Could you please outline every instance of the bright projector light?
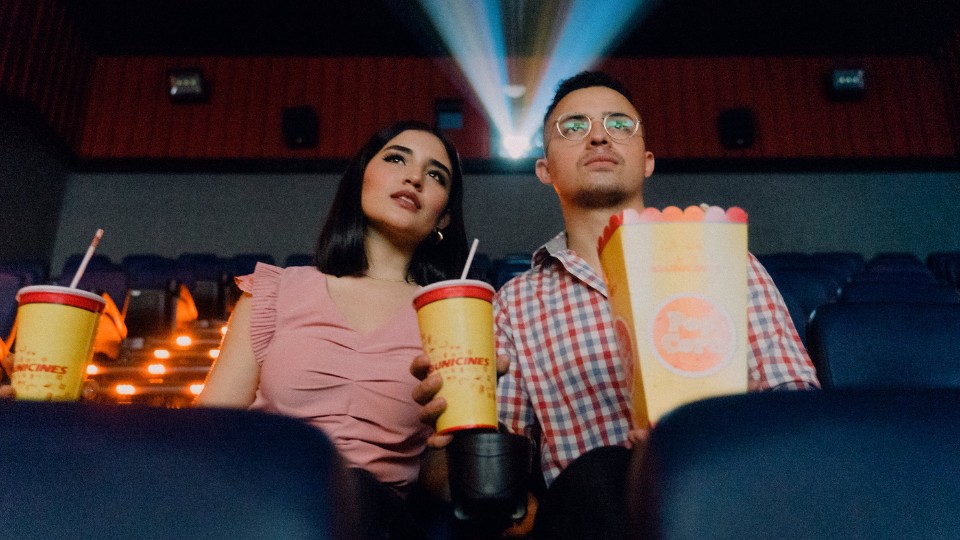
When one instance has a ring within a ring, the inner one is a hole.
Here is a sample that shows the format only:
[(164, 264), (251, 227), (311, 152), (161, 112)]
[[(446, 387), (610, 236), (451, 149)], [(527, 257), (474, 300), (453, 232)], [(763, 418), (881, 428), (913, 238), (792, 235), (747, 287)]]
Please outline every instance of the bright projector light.
[(518, 99), (524, 96), (526, 92), (526, 86), (519, 84), (511, 84), (504, 86), (504, 92), (506, 96), (512, 99)]
[(530, 140), (527, 138), (520, 135), (509, 135), (503, 138), (502, 146), (506, 156), (514, 159), (518, 159), (525, 156), (530, 149)]

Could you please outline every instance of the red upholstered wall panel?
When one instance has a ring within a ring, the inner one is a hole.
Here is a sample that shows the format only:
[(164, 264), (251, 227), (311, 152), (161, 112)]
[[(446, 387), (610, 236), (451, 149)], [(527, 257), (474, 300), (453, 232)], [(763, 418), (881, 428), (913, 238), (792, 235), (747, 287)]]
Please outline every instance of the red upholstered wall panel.
[(942, 86), (945, 90), (947, 105), (947, 116), (954, 134), (954, 141), (958, 152), (960, 152), (960, 29), (953, 33), (951, 38), (944, 46), (938, 56), (938, 62), (941, 67)]
[[(938, 66), (929, 58), (913, 57), (874, 57), (848, 60), (825, 58), (730, 58), (610, 59), (602, 66), (628, 83), (647, 126), (649, 145), (660, 157), (686, 158), (752, 157), (757, 158), (831, 158), (950, 157), (955, 153), (953, 134), (947, 118), (947, 103)], [(749, 149), (727, 150), (720, 145), (715, 119), (721, 110), (733, 107), (748, 107), (755, 111), (757, 142)], [(862, 101), (834, 102), (826, 96), (824, 78), (833, 67), (862, 66), (866, 72), (866, 96)]]
[(92, 56), (59, 3), (52, 0), (5, 0), (0, 3), (0, 94), (30, 104), (70, 146), (76, 145), (79, 138)]
[[(0, 93), (32, 105), (80, 158), (174, 158), (228, 159), (341, 158), (349, 156), (375, 128), (398, 118), (433, 120), (436, 98), (464, 98), (464, 128), (451, 134), (466, 159), (490, 157), (490, 130), (482, 111), (451, 61), (442, 59), (398, 58), (93, 57), (58, 3), (52, 0), (5, 0), (0, 3)], [(935, 57), (800, 58), (796, 57), (622, 58), (606, 60), (601, 66), (623, 79), (631, 87), (644, 118), (650, 146), (661, 158), (938, 158), (956, 156), (960, 123), (960, 33)], [(319, 112), (321, 135), (318, 148), (307, 150), (287, 150), (280, 134), (283, 107), (309, 104)], [(167, 68), (200, 66), (212, 85), (212, 98), (204, 104), (174, 105), (167, 99), (165, 84)], [(749, 149), (729, 150), (721, 147), (715, 126), (718, 113), (728, 107), (750, 107), (755, 114), (757, 142)], [(837, 103), (826, 98), (823, 79), (831, 68), (859, 65), (866, 70), (867, 94), (862, 101)]]
[[(217, 57), (183, 58), (101, 57), (96, 60), (84, 136), (77, 152), (83, 158), (231, 158), (260, 159), (348, 157), (378, 128), (396, 119), (413, 118), (433, 122), (435, 99), (457, 97), (463, 94), (435, 64), (437, 60), (409, 58), (331, 58)], [(309, 105), (317, 111), (320, 122), (320, 142), (316, 149), (287, 149), (283, 142), (281, 124), (283, 107)], [(211, 97), (206, 103), (178, 105), (166, 98), (166, 70), (179, 67), (201, 67), (211, 87)], [(486, 156), (488, 149), (488, 129), (482, 114), (469, 99), (465, 99), (464, 129), (452, 136), (466, 157)]]
[[(466, 104), (464, 128), (452, 135), (465, 158), (490, 157), (489, 126), (452, 64), (444, 60), (413, 58), (173, 58), (101, 57), (96, 60), (82, 139), (76, 147), (82, 158), (341, 158), (349, 156), (375, 128), (395, 119), (411, 117), (433, 122), (436, 98), (463, 97)], [(830, 58), (669, 58), (609, 59), (601, 66), (627, 82), (644, 116), (650, 146), (658, 156), (673, 158), (897, 158), (952, 157), (956, 151), (941, 70), (930, 58), (910, 56), (837, 60)], [(283, 106), (312, 105), (320, 116), (321, 138), (316, 150), (290, 150), (283, 145), (280, 126)], [(205, 104), (174, 105), (167, 99), (164, 86), (166, 69), (187, 66), (202, 67), (212, 87), (212, 98)], [(756, 118), (757, 141), (750, 149), (724, 150), (719, 141), (715, 119), (721, 110), (732, 107), (751, 107)], [(823, 80), (830, 69), (852, 64), (866, 69), (867, 95), (862, 101), (834, 102), (827, 98)]]

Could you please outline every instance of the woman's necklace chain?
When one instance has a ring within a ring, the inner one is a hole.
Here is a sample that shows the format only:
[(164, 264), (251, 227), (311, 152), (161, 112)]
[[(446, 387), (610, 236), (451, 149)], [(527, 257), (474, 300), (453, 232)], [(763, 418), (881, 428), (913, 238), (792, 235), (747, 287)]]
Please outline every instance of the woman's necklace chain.
[(415, 283), (409, 277), (401, 280), (399, 279), (391, 279), (373, 276), (366, 273), (364, 273), (360, 276), (379, 281), (397, 283)]

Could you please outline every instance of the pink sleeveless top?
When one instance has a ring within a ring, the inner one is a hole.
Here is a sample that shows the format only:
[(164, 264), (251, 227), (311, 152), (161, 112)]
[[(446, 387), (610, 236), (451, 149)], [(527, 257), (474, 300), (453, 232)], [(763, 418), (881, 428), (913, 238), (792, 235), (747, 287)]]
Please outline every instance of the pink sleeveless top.
[(418, 382), (409, 372), (411, 361), (422, 349), (416, 314), (410, 303), (378, 329), (364, 335), (350, 328), (328, 293), (326, 276), (313, 267), (279, 267), (258, 263), (253, 274), (237, 278), (238, 287), (252, 295), (251, 338), (256, 360), (262, 368), (255, 400), (250, 408), (299, 418), (319, 428), (329, 436), (350, 466), (366, 469), (380, 481), (402, 494), (417, 480), (420, 456), (430, 429), (418, 421), (419, 406), (412, 400), (412, 390)]

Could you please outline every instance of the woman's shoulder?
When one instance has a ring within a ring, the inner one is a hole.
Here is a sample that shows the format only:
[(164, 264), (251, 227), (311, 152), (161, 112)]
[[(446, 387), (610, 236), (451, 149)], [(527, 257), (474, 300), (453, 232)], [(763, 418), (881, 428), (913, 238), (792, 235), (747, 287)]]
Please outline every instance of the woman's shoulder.
[(235, 277), (235, 282), (241, 290), (252, 293), (256, 289), (279, 287), (282, 284), (324, 281), (326, 276), (315, 267), (309, 266), (301, 266), (281, 267), (265, 263), (258, 262), (255, 267), (253, 273)]

